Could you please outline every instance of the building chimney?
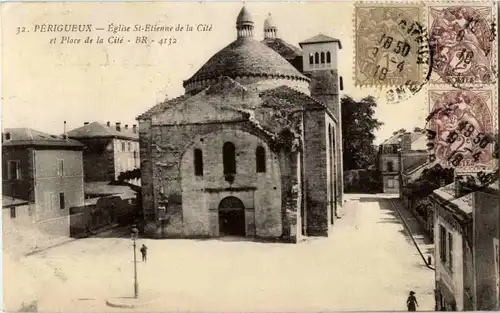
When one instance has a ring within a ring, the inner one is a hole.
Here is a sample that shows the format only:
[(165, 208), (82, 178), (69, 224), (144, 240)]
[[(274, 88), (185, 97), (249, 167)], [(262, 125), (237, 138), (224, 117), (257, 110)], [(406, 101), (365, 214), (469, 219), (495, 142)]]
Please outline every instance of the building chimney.
[(137, 126), (135, 123), (133, 126), (133, 133), (137, 133)]
[(88, 125), (90, 123), (88, 122), (84, 122), (84, 125)]
[(110, 127), (110, 121), (107, 121), (107, 126)]
[(116, 122), (116, 129), (117, 131), (121, 131), (121, 122)]
[(406, 152), (411, 150), (411, 134), (410, 132), (406, 132), (402, 134), (400, 138), (402, 139), (401, 146), (402, 144), (402, 151)]
[(63, 139), (67, 139), (66, 125), (66, 121), (64, 121), (64, 126)]
[(128, 130), (128, 124), (125, 125), (125, 130)]

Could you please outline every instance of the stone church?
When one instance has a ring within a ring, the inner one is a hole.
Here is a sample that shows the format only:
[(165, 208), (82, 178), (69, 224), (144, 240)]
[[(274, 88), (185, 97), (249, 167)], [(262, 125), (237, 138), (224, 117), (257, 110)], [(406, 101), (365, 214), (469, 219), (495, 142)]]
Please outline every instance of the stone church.
[(214, 55), (191, 77), (184, 81), (185, 94), (156, 105), (138, 117), (145, 235), (157, 238), (185, 238), (231, 236), (250, 237), (296, 243), (300, 236), (327, 236), (333, 226), (343, 197), (342, 146), (339, 92), (342, 84), (337, 71), (337, 53), (341, 46), (340, 40), (320, 34), (299, 43), (301, 49), (282, 40), (270, 15), (264, 23), (264, 40), (255, 39), (253, 18), (244, 6), (236, 19), (236, 39)]

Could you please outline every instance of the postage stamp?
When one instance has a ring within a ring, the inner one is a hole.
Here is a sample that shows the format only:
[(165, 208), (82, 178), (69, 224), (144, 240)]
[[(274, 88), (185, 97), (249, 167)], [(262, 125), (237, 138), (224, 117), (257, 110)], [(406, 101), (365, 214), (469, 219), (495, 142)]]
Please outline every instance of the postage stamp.
[(494, 100), (492, 90), (451, 90), (429, 90), (428, 95), (430, 114), (428, 118), (427, 135), (429, 141), (427, 145), (430, 153), (430, 162), (436, 161), (445, 166), (460, 167), (471, 167), (492, 165), (496, 126)]
[(408, 83), (417, 84), (421, 83), (423, 76), (423, 65), (428, 64), (427, 51), (427, 42), (425, 38), (423, 23), (423, 13), (424, 9), (421, 4), (396, 4), (364, 3), (355, 5), (355, 15), (354, 19), (355, 35), (354, 81), (357, 86), (400, 86)]
[(493, 82), (495, 75), (493, 68), (495, 51), (494, 52), (495, 27), (493, 7), (492, 3), (482, 2), (474, 4), (457, 4), (445, 6), (438, 6), (428, 5), (428, 26), (431, 46), (433, 51), (432, 73), (430, 83), (437, 84), (462, 85), (475, 84), (489, 84)]

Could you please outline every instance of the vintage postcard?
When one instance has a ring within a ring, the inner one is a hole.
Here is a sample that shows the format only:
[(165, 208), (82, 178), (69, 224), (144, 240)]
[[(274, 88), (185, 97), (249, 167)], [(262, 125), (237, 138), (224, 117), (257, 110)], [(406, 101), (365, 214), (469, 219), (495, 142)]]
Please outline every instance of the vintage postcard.
[(3, 312), (225, 312), (474, 311), (500, 310), (500, 227), (498, 154), (498, 3), (494, 1), (377, 1), (285, 2), (2, 2), (0, 24), (1, 31)]

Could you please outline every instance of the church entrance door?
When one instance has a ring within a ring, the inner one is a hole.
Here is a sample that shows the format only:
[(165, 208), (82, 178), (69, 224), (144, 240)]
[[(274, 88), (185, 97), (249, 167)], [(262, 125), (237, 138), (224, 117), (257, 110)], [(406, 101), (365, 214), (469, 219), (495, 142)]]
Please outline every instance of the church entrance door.
[(244, 206), (242, 201), (236, 197), (231, 196), (229, 197), (223, 198), (219, 204), (219, 232), (220, 236), (245, 236), (245, 213)]

